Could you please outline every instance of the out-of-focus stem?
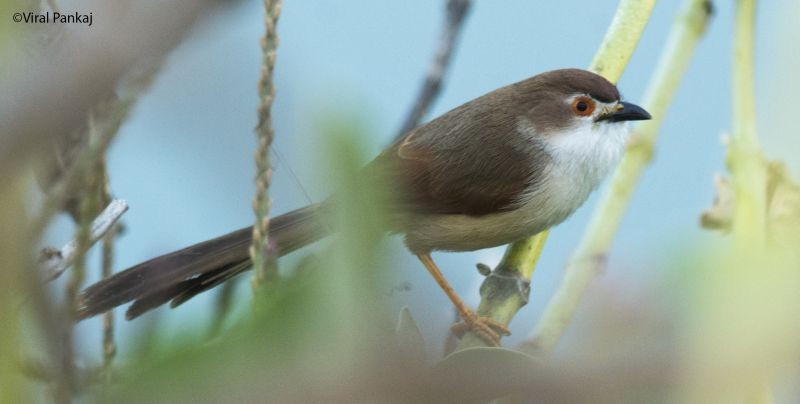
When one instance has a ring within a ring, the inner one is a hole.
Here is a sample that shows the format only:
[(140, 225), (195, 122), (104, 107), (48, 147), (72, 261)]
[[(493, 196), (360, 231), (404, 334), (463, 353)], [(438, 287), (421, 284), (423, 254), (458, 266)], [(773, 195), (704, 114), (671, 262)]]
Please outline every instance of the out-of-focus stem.
[[(634, 50), (648, 21), (656, 0), (622, 0), (600, 47), (589, 69), (602, 75), (613, 82), (618, 81)], [(516, 313), (527, 301), (529, 290), (521, 291), (516, 286), (529, 283), (548, 235), (546, 231), (526, 239), (515, 242), (508, 247), (503, 259), (493, 272), (501, 276), (508, 276), (508, 270), (517, 280), (513, 284), (509, 283), (509, 287), (513, 287), (512, 291), (504, 291), (503, 295), (517, 303), (507, 303), (504, 299), (482, 300), (478, 311), (479, 315), (492, 318), (507, 325)], [(459, 349), (471, 346), (486, 345), (469, 332), (462, 340)], [(482, 290), (492, 279), (490, 275), (482, 286)]]
[(682, 77), (692, 57), (695, 46), (705, 30), (712, 10), (709, 0), (689, 0), (677, 18), (643, 102), (644, 106), (654, 118), (635, 127), (634, 136), (628, 146), (624, 156), (613, 177), (609, 188), (605, 192), (595, 211), (580, 244), (566, 268), (564, 280), (547, 306), (540, 321), (530, 337), (523, 345), (524, 350), (534, 353), (546, 353), (551, 352), (569, 324), (589, 283), (596, 277), (602, 267), (635, 188), (645, 168), (651, 160), (659, 129)]
[(766, 194), (767, 178), (766, 165), (757, 135), (755, 111), (754, 66), (754, 46), (755, 0), (738, 0), (737, 5), (733, 49), (732, 81), (733, 113), (732, 137), (728, 148), (727, 163), (731, 173), (735, 196), (735, 204), (732, 227), (735, 243), (740, 247), (745, 247), (750, 251), (763, 248), (765, 243), (767, 198)]
[[(97, 214), (100, 197), (105, 190), (101, 181), (101, 175), (104, 168), (102, 154), (90, 156), (90, 162), (86, 163), (90, 169), (85, 175), (80, 194), (79, 209), (75, 239), (77, 243), (71, 276), (66, 285), (64, 308), (64, 317), (70, 321), (62, 321), (63, 348), (57, 373), (60, 377), (56, 382), (54, 391), (56, 400), (60, 402), (71, 402), (71, 397), (78, 392), (79, 382), (79, 377), (75, 364), (76, 357), (75, 352), (73, 326), (78, 303), (79, 290), (84, 281), (86, 274), (86, 255), (92, 244), (92, 229), (93, 217)], [(96, 143), (99, 136), (95, 123), (94, 117), (90, 114), (88, 141), (90, 145)]]
[[(90, 238), (90, 244), (94, 244), (110, 231), (112, 227), (128, 209), (128, 205), (124, 200), (114, 199), (109, 204), (93, 221), (91, 225)], [(74, 261), (78, 251), (78, 240), (74, 239), (65, 245), (59, 250), (50, 252), (52, 256), (47, 258), (42, 264), (44, 272), (44, 277), (46, 281), (51, 281), (59, 277)]]
[(256, 129), (258, 144), (255, 155), (256, 169), (256, 194), (253, 200), (253, 207), (256, 219), (253, 228), (253, 240), (250, 249), (250, 254), (254, 267), (254, 274), (252, 278), (253, 289), (257, 289), (269, 276), (268, 271), (275, 266), (267, 258), (268, 246), (269, 213), (271, 206), (271, 201), (268, 194), (272, 173), (269, 151), (274, 135), (272, 124), (271, 108), (275, 95), (273, 76), (278, 42), (277, 29), (277, 24), (282, 4), (282, 0), (264, 0), (265, 14), (264, 18), (265, 32), (261, 42), (262, 50), (262, 65), (261, 76), (258, 87), (260, 99), (258, 110), (258, 123)]
[[(728, 149), (727, 164), (732, 176), (735, 199), (732, 227), (736, 251), (758, 257), (766, 246), (767, 218), (767, 163), (759, 143), (756, 124), (754, 57), (755, 22), (756, 12), (756, 0), (738, 0), (736, 5), (735, 26), (733, 45), (732, 84), (732, 112), (733, 116), (732, 135)], [(746, 403), (761, 404), (774, 403), (767, 379), (757, 382), (758, 386), (746, 399)]]
[[(114, 339), (114, 311), (111, 310), (103, 314), (102, 318), (103, 324), (102, 339), (103, 369), (105, 378), (109, 381), (112, 371), (112, 363), (117, 351), (116, 345)], [(118, 226), (113, 225), (104, 237), (102, 243), (102, 260), (101, 275), (103, 279), (110, 277), (113, 272), (114, 246)]]
[(591, 64), (589, 69), (603, 76), (611, 82), (616, 83), (622, 75), (638, 43), (642, 33), (649, 19), (657, 0), (621, 0), (610, 26)]
[(431, 64), (420, 92), (406, 120), (396, 136), (398, 138), (417, 127), (441, 91), (444, 78), (450, 65), (457, 41), (462, 30), (465, 17), (471, 5), (471, 0), (447, 0), (445, 23), (442, 30), (434, 59)]

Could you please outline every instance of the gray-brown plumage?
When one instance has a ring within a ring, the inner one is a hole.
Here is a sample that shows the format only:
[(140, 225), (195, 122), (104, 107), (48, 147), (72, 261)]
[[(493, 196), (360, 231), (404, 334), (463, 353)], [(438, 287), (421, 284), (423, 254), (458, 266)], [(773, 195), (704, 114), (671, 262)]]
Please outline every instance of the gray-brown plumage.
[[(367, 166), (362, 174), (389, 186), (395, 193), (387, 203), (388, 211), (401, 217), (387, 231), (405, 234), (406, 245), (416, 254), (423, 256), (434, 250), (468, 251), (505, 244), (546, 229), (561, 222), (579, 206), (613, 166), (623, 148), (626, 131), (622, 121), (649, 118), (646, 112), (632, 104), (621, 102), (616, 87), (600, 76), (584, 70), (565, 69), (548, 72), (496, 90), (452, 110), (400, 138)], [(169, 301), (176, 305), (248, 269), (251, 228), (246, 228), (139, 264), (85, 290), (80, 311), (82, 318), (95, 315), (132, 301), (127, 317), (132, 318)], [(271, 219), (269, 238), (277, 255), (286, 254), (325, 236), (330, 229), (325, 223), (326, 211), (336, 203), (332, 199), (322, 204), (307, 207)]]
[[(210, 240), (146, 261), (90, 286), (82, 293), (78, 317), (84, 318), (96, 315), (134, 300), (126, 315), (129, 320), (172, 300), (172, 308), (192, 297), (221, 283), (250, 268), (249, 248), (252, 238), (252, 225)], [(327, 228), (317, 213), (325, 210), (317, 203), (271, 219), (269, 238), (272, 250), (282, 255), (292, 252), (325, 236)]]

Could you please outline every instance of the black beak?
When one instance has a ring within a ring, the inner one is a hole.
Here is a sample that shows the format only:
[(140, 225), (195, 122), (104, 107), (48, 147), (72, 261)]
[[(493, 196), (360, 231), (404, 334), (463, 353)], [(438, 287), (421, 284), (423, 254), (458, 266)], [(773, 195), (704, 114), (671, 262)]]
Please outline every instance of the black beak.
[(651, 115), (645, 110), (637, 105), (622, 101), (618, 103), (623, 108), (604, 117), (604, 119), (613, 122), (634, 121), (639, 120), (647, 120), (651, 119)]

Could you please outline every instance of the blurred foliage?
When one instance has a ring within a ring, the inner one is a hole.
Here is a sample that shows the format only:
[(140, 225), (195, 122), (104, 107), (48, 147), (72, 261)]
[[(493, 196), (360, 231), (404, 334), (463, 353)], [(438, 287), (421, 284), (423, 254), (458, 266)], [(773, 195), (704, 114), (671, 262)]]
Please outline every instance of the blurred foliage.
[(176, 340), (157, 340), (148, 342), (163, 347), (151, 350), (154, 354), (141, 357), (125, 371), (131, 373), (116, 390), (113, 399), (125, 402), (181, 402), (199, 399), (209, 402), (235, 400), (254, 401), (260, 396), (292, 401), (327, 395), (325, 386), (347, 386), (349, 379), (378, 354), (393, 344), (392, 323), (379, 292), (390, 288), (385, 283), (385, 272), (390, 268), (382, 253), (381, 213), (374, 202), (379, 192), (358, 181), (363, 153), (357, 148), (359, 135), (343, 124), (334, 124), (327, 137), (333, 165), (329, 172), (336, 174), (339, 203), (334, 226), (342, 230), (324, 251), (302, 262), (273, 284), (265, 285), (266, 290), (256, 295), (252, 310), (242, 314), (235, 325), (211, 341), (196, 336), (204, 334), (201, 327)]
[[(386, 212), (381, 209), (392, 184), (374, 184), (361, 176), (370, 138), (356, 119), (327, 119), (319, 125), (325, 144), (326, 176), (335, 192), (334, 237), (253, 296), (250, 309), (236, 312), (219, 331), (208, 335), (208, 324), (195, 324), (174, 335), (165, 333), (157, 316), (138, 322), (138, 342), (122, 347), (130, 361), (117, 363), (108, 378), (98, 377), (98, 365), (80, 359), (74, 364), (71, 347), (64, 347), (64, 335), (73, 324), (61, 315), (60, 304), (36, 278), (32, 258), (36, 243), (27, 219), (31, 166), (0, 163), (6, 169), (0, 182), (0, 376), (0, 404), (44, 401), (51, 396), (49, 388), (74, 367), (79, 400), (122, 403), (161, 402), (482, 402), (500, 398), (504, 402), (582, 403), (694, 403), (769, 402), (772, 381), (797, 380), (800, 325), (800, 185), (781, 164), (764, 159), (765, 188), (741, 179), (737, 190), (722, 176), (717, 182), (717, 202), (702, 218), (706, 226), (726, 230), (735, 225), (737, 194), (764, 199), (763, 217), (746, 221), (749, 226), (764, 220), (763, 228), (743, 230), (745, 238), (765, 231), (764, 249), (737, 240), (714, 247), (661, 248), (670, 271), (653, 285), (642, 287), (641, 296), (630, 296), (625, 284), (597, 292), (586, 311), (591, 327), (565, 352), (541, 359), (506, 348), (467, 348), (439, 359), (425, 349), (438, 341), (426, 341), (410, 311), (393, 312), (386, 296), (394, 266), (384, 248)], [(5, 45), (6, 25), (0, 25), (0, 53)], [(127, 114), (109, 120), (115, 132)], [(7, 11), (11, 2), (0, 2), (0, 11)], [(708, 6), (703, 0), (691, 0), (691, 5)], [(751, 104), (745, 117), (755, 116)], [(149, 82), (155, 72), (143, 75)]]

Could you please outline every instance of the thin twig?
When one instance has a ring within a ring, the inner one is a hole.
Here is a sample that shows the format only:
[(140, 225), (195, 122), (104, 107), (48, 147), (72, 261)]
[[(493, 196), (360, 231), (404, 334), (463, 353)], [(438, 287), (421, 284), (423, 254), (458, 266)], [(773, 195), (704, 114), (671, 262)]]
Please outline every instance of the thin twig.
[[(42, 265), (44, 271), (45, 271), (45, 281), (51, 281), (59, 277), (75, 260), (76, 255), (78, 251), (78, 240), (72, 240), (59, 250), (44, 252), (48, 256), (46, 261)], [(114, 199), (92, 222), (90, 230), (89, 245), (93, 245), (105, 235), (122, 215), (127, 211), (128, 205), (124, 200)]]
[[(612, 82), (618, 82), (635, 48), (648, 21), (656, 0), (621, 0), (612, 22), (589, 69), (602, 75)], [(488, 317), (507, 325), (522, 305), (520, 299), (523, 295), (515, 292), (519, 282), (529, 282), (549, 232), (545, 231), (529, 238), (511, 243), (497, 269), (513, 271), (517, 283), (508, 283), (508, 287), (516, 288), (503, 294), (509, 298), (490, 302), (482, 300), (478, 311), (478, 315)], [(471, 331), (465, 335), (462, 347), (485, 345), (485, 342), (479, 341)], [(510, 300), (517, 303), (508, 304)]]
[(396, 135), (397, 138), (416, 128), (429, 110), (432, 104), (441, 92), (444, 77), (447, 72), (459, 37), (462, 30), (466, 15), (471, 5), (471, 0), (448, 0), (446, 6), (446, 14), (445, 23), (440, 34), (438, 46), (433, 60), (429, 68), (424, 82), (413, 106), (401, 128)]
[(660, 60), (659, 67), (652, 80), (643, 104), (654, 118), (634, 128), (634, 137), (629, 143), (625, 154), (600, 202), (597, 206), (580, 244), (566, 268), (564, 279), (546, 308), (539, 322), (529, 338), (523, 345), (523, 349), (531, 353), (546, 354), (552, 351), (569, 324), (587, 287), (601, 271), (616, 233), (638, 182), (644, 170), (651, 160), (657, 135), (670, 104), (693, 54), (695, 47), (705, 30), (712, 10), (708, 0), (687, 0), (687, 4), (677, 18)]
[[(80, 193), (79, 206), (77, 214), (77, 226), (75, 236), (74, 263), (70, 279), (66, 283), (64, 302), (62, 306), (64, 319), (74, 319), (78, 302), (79, 291), (86, 276), (86, 255), (96, 240), (92, 240), (93, 226), (93, 217), (98, 209), (99, 199), (105, 190), (101, 177), (103, 169), (103, 156), (90, 156), (91, 160), (89, 164), (93, 169), (87, 173)], [(76, 368), (76, 348), (74, 344), (74, 330), (72, 321), (65, 321), (61, 323), (63, 328), (61, 332), (64, 348), (59, 357), (57, 379), (54, 383), (54, 393), (57, 401), (66, 402), (71, 402), (71, 397), (80, 391), (79, 382), (80, 376)], [(89, 145), (96, 142), (97, 133), (93, 114), (90, 114), (88, 124), (89, 129), (87, 141)]]
[[(60, 180), (50, 188), (43, 207), (32, 227), (32, 235), (39, 235), (45, 228), (54, 214), (65, 207), (81, 185), (87, 172), (92, 169), (92, 162), (104, 155), (140, 97), (150, 86), (163, 64), (166, 55), (161, 55), (138, 69), (126, 76), (125, 85), (120, 90), (121, 96), (113, 97), (98, 104), (93, 111), (96, 139), (92, 142), (85, 142), (71, 162), (68, 162), (63, 172), (59, 173)], [(88, 135), (83, 136), (88, 140)]]
[(282, 0), (264, 0), (265, 14), (264, 19), (265, 33), (261, 41), (263, 55), (261, 75), (259, 86), (260, 102), (258, 110), (258, 123), (256, 130), (258, 145), (255, 155), (256, 169), (256, 194), (253, 200), (253, 207), (256, 218), (253, 228), (253, 240), (250, 249), (250, 254), (255, 269), (252, 281), (253, 288), (257, 289), (270, 276), (269, 271), (276, 268), (268, 259), (268, 244), (269, 214), (271, 203), (268, 192), (272, 176), (272, 171), (269, 150), (274, 137), (274, 131), (272, 127), (271, 107), (275, 96), (273, 77), (278, 41), (277, 30), (277, 23), (280, 15)]

